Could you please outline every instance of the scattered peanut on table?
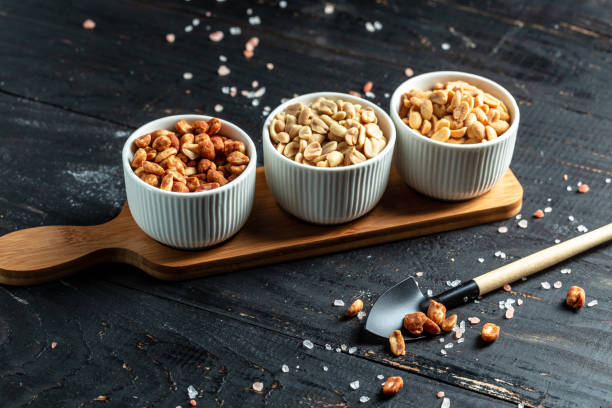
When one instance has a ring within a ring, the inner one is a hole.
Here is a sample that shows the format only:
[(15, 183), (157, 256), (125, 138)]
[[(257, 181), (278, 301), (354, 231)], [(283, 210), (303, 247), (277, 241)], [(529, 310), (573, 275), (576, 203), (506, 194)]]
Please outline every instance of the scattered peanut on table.
[(222, 186), (238, 177), (246, 168), (250, 160), (245, 153), (245, 146), (241, 141), (233, 140), (218, 133), (222, 128), (221, 120), (212, 117), (209, 121), (197, 120), (191, 123), (180, 119), (175, 125), (175, 132), (163, 129), (156, 130), (138, 138), (133, 142), (136, 148), (131, 165), (135, 174), (148, 184), (163, 190), (184, 193), (211, 190)]
[(405, 343), (404, 339), (400, 330), (396, 330), (392, 332), (389, 338), (389, 342), (391, 351), (395, 356), (401, 356), (405, 355)]
[(356, 299), (347, 310), (346, 312), (346, 316), (348, 317), (352, 317), (357, 316), (357, 315), (363, 308), (363, 301), (360, 299)]
[(396, 395), (404, 385), (402, 377), (398, 376), (393, 376), (387, 378), (385, 382), (382, 386), (382, 392), (384, 396), (390, 397)]
[(481, 338), (486, 342), (492, 342), (498, 339), (500, 331), (500, 327), (492, 323), (487, 323), (483, 325), (481, 333)]
[(579, 309), (583, 307), (585, 303), (586, 299), (586, 295), (584, 289), (580, 287), (576, 286), (572, 286), (569, 290), (566, 297), (566, 304), (571, 307), (575, 309)]
[(363, 162), (376, 156), (382, 151), (387, 144), (387, 139), (378, 125), (378, 120), (373, 108), (338, 99), (333, 100), (320, 97), (309, 105), (298, 103), (289, 106), (282, 112), (276, 115), (269, 125), (270, 138), (277, 151), (293, 161), (307, 165), (321, 167), (331, 167), (346, 166)]
[(406, 125), (423, 135), (437, 141), (455, 144), (471, 144), (491, 141), (502, 135), (510, 127), (511, 119), (507, 108), (503, 102), (492, 95), (464, 81), (451, 81), (443, 84), (438, 82), (432, 90), (425, 91), (414, 89), (402, 95), (400, 103), (399, 116)]

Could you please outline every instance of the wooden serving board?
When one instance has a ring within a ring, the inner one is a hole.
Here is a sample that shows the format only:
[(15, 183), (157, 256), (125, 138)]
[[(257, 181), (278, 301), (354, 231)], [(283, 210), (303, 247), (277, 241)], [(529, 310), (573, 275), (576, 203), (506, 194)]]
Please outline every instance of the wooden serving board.
[(266, 184), (264, 171), (261, 166), (257, 169), (256, 190), (253, 209), (249, 219), (240, 232), (228, 241), (215, 247), (196, 251), (178, 250), (159, 243), (145, 235), (133, 220), (127, 204), (116, 218), (104, 224), (93, 226), (44, 226), (17, 231), (0, 237), (0, 283), (11, 285), (29, 285), (55, 280), (96, 264), (108, 262), (118, 262), (134, 265), (154, 277), (165, 280), (182, 280), (296, 259), (481, 224), (511, 217), (521, 210), (523, 189), (510, 169), (498, 184), (487, 194), (471, 200), (460, 202), (446, 202), (430, 199), (410, 189), (400, 178), (396, 171), (392, 169), (387, 190), (376, 208), (364, 217), (349, 223), (335, 226), (320, 226), (303, 222), (279, 208)]

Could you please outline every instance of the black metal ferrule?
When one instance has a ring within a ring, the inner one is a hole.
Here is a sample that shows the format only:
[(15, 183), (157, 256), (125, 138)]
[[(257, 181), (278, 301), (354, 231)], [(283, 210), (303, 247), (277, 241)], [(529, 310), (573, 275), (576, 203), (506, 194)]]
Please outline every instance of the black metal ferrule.
[[(474, 280), (469, 280), (469, 281), (433, 297), (433, 299), (443, 304), (448, 309), (450, 309), (470, 302), (477, 298), (480, 294), (478, 286)], [(421, 307), (423, 310), (427, 309), (429, 302), (428, 298)]]

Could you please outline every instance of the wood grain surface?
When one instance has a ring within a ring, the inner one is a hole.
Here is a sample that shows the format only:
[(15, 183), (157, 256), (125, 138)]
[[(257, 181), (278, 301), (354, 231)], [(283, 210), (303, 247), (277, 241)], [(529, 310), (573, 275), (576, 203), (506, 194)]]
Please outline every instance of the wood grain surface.
[(182, 280), (308, 257), (470, 226), (512, 217), (521, 209), (523, 189), (510, 170), (491, 191), (481, 197), (461, 202), (446, 202), (430, 199), (417, 193), (406, 185), (394, 169), (391, 174), (387, 188), (378, 205), (367, 215), (355, 221), (337, 226), (323, 226), (306, 223), (283, 211), (276, 202), (266, 183), (264, 168), (260, 166), (257, 170), (254, 202), (251, 214), (243, 228), (231, 239), (214, 247), (197, 251), (178, 250), (161, 244), (149, 237), (138, 227), (127, 204), (117, 218), (98, 226), (47, 226), (17, 231), (0, 238), (0, 283), (11, 285), (31, 285), (59, 279), (80, 270), (105, 262), (118, 262), (133, 265), (159, 279), (170, 280)]
[[(409, 344), (406, 357), (392, 357), (385, 346), (363, 335), (363, 321), (343, 319), (344, 309), (331, 306), (334, 299), (364, 299), (366, 313), (380, 292), (420, 270), (419, 287), (441, 293), (451, 280), (466, 280), (578, 234), (579, 224), (592, 230), (612, 220), (612, 140), (609, 129), (612, 122), (612, 6), (606, 2), (557, 0), (483, 2), (464, 0), (397, 1), (333, 1), (334, 12), (326, 15), (324, 1), (289, 0), (283, 9), (277, 0), (212, 2), (140, 0), (88, 2), (7, 0), (0, 5), (0, 235), (39, 225), (98, 225), (119, 215), (125, 199), (119, 151), (129, 133), (144, 122), (173, 113), (213, 113), (216, 104), (223, 105), (222, 118), (239, 123), (260, 146), (264, 106), (276, 107), (284, 97), (315, 91), (360, 91), (367, 81), (373, 81), (374, 101), (387, 108), (389, 95), (404, 79), (407, 66), (417, 74), (440, 69), (464, 70), (498, 81), (516, 97), (522, 113), (512, 169), (525, 189), (522, 215), (529, 227), (519, 228), (515, 219), (183, 282), (161, 282), (127, 265), (107, 263), (60, 281), (32, 287), (0, 287), (0, 406), (14, 407), (134, 406), (147, 407), (188, 406), (187, 385), (201, 390), (197, 406), (309, 406), (441, 406), (435, 392), (444, 391), (454, 407), (517, 407), (609, 407), (612, 399), (612, 279), (612, 247), (602, 246), (512, 286), (511, 292), (496, 291), (458, 310), (460, 320), (472, 316), (501, 325), (501, 339), (486, 347), (477, 340), (480, 326), (468, 324), (463, 344), (446, 335), (444, 345), (435, 340)], [(561, 305), (570, 285), (580, 285), (597, 305), (573, 313)], [(392, 400), (380, 400), (378, 374), (403, 376), (404, 389)], [(523, 299), (512, 320), (504, 319), (499, 301)], [(242, 54), (246, 41), (255, 35), (261, 41), (248, 61)], [(240, 93), (266, 87), (258, 105)], [(220, 29), (226, 36), (220, 43), (210, 42), (207, 34)], [(531, 218), (532, 211), (552, 207), (542, 220)], [(224, 78), (215, 73), (222, 62), (233, 71)], [(562, 281), (562, 289), (542, 289), (544, 282)], [(81, 23), (89, 17), (96, 22), (95, 30), (84, 30)], [(578, 181), (592, 187), (588, 194), (576, 194)], [(333, 351), (342, 345), (358, 347), (354, 353)], [(370, 33), (365, 23), (381, 22), (381, 29)], [(225, 86), (238, 88), (236, 98), (222, 92)], [(190, 33), (183, 30), (196, 18), (201, 22)], [(265, 384), (261, 394), (251, 387), (258, 380)], [(315, 343), (311, 351), (302, 346), (304, 338)], [(175, 44), (164, 41), (167, 33), (176, 34)], [(357, 402), (362, 394), (372, 398), (367, 405)], [(241, 35), (230, 35), (229, 27), (240, 27)], [(355, 379), (361, 381), (358, 391), (348, 386)], [(183, 72), (193, 72), (193, 80), (183, 80)], [(253, 16), (260, 17), (260, 25), (248, 24)], [(508, 227), (508, 234), (497, 233), (500, 226)], [(283, 374), (282, 363), (292, 368)]]

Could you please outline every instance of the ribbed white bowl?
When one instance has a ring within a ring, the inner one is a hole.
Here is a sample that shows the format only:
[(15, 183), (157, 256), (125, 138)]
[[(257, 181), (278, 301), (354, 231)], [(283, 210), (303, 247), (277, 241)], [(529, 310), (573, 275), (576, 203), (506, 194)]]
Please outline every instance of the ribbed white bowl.
[(208, 120), (212, 117), (200, 115), (176, 115), (162, 118), (148, 123), (136, 130), (127, 140), (122, 152), (122, 158), (127, 197), (130, 210), (135, 221), (142, 230), (152, 238), (166, 245), (183, 249), (194, 249), (208, 247), (226, 240), (239, 231), (246, 221), (251, 211), (254, 197), (257, 158), (254, 144), (244, 131), (229, 122), (221, 120), (222, 126), (220, 133), (233, 139), (241, 141), (245, 144), (247, 154), (250, 158), (250, 162), (244, 172), (232, 182), (213, 190), (194, 193), (179, 193), (165, 191), (147, 184), (134, 174), (130, 164), (135, 150), (133, 144), (135, 139), (156, 129), (173, 129), (176, 122), (182, 119), (189, 121), (200, 120)]
[[(396, 168), (405, 182), (414, 189), (426, 195), (443, 200), (462, 200), (472, 198), (486, 193), (501, 179), (508, 169), (511, 161), (519, 125), (520, 115), (516, 102), (509, 92), (497, 83), (476, 75), (453, 71), (439, 71), (416, 76), (402, 83), (393, 93), (390, 104), (391, 116), (397, 130), (397, 146), (394, 161)], [(404, 123), (399, 116), (399, 106), (402, 94), (412, 89), (428, 90), (433, 88), (435, 83), (454, 80), (463, 80), (482, 89), (503, 101), (508, 109), (512, 122), (510, 127), (503, 135), (492, 141), (478, 144), (464, 145), (439, 142), (419, 134)]]
[[(395, 140), (395, 129), (388, 115), (378, 106), (363, 99), (341, 93), (322, 92), (308, 94), (292, 99), (276, 108), (266, 119), (263, 129), (263, 141), (264, 164), (267, 184), (281, 207), (298, 218), (317, 224), (335, 224), (347, 222), (362, 216), (371, 210), (377, 204), (385, 190), (387, 185)], [(269, 137), (268, 127), (277, 113), (281, 112), (288, 106), (298, 102), (311, 103), (321, 96), (348, 101), (374, 108), (380, 128), (388, 139), (387, 145), (379, 155), (356, 165), (332, 168), (319, 168), (297, 163), (276, 151)]]

